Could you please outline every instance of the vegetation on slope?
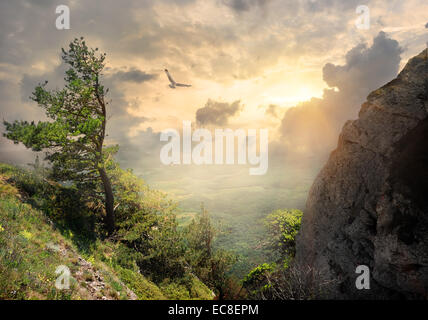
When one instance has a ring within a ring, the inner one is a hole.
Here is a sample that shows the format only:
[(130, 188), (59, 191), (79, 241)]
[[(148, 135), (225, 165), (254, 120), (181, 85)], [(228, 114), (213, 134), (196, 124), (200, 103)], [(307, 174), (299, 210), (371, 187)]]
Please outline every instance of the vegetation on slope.
[[(136, 256), (138, 252), (130, 248), (124, 238), (106, 238), (96, 231), (102, 223), (90, 209), (78, 201), (79, 195), (73, 186), (64, 186), (45, 179), (42, 172), (47, 170), (36, 166), (35, 172), (20, 169), (0, 163), (0, 299), (213, 299), (213, 292), (189, 270), (173, 276), (174, 270), (166, 270), (163, 278), (151, 268), (143, 271), (138, 267)], [(58, 277), (54, 270), (61, 265), (68, 266), (72, 277), (69, 290), (57, 290), (54, 282)], [(143, 260), (149, 261), (156, 256), (153, 251), (151, 257), (144, 256)], [(147, 206), (155, 205), (155, 200), (145, 202)], [(157, 240), (168, 242), (160, 233)], [(175, 264), (169, 260), (170, 266)], [(169, 262), (164, 261), (164, 267)]]

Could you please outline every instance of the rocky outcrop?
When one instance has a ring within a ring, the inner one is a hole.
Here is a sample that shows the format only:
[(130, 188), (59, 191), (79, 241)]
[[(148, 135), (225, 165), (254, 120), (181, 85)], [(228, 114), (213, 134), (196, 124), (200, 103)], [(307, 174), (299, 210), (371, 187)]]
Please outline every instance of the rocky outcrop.
[[(297, 243), (297, 263), (309, 265), (320, 272), (326, 280), (334, 280), (330, 298), (361, 299), (428, 298), (428, 72), (427, 49), (411, 59), (396, 79), (370, 94), (361, 109), (357, 120), (349, 121), (344, 125), (337, 147), (313, 184), (307, 202), (301, 231)], [(355, 285), (357, 265), (367, 265), (370, 269), (371, 289), (358, 291)]]

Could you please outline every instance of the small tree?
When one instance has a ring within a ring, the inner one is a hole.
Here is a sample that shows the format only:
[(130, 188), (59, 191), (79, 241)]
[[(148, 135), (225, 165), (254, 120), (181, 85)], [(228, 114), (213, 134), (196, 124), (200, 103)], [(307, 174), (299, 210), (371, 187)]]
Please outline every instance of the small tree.
[(190, 250), (188, 257), (189, 261), (200, 277), (207, 278), (210, 266), (210, 260), (212, 257), (212, 246), (216, 231), (211, 222), (210, 215), (202, 203), (201, 205), (201, 214), (196, 217), (186, 228), (186, 236)]
[(229, 285), (232, 280), (228, 274), (231, 268), (237, 261), (236, 255), (231, 252), (218, 249), (214, 250), (213, 245), (215, 236), (217, 231), (212, 224), (210, 216), (208, 212), (201, 204), (201, 214), (188, 225), (185, 231), (188, 248), (187, 259), (192, 268), (192, 271), (207, 285), (218, 292), (218, 297), (220, 300), (225, 299), (228, 293)]
[(33, 92), (31, 99), (38, 103), (38, 105), (46, 110), (46, 115), (54, 121), (37, 123), (24, 121), (4, 122), (6, 129), (4, 136), (12, 140), (16, 143), (22, 142), (26, 147), (36, 151), (47, 150), (46, 158), (52, 165), (52, 178), (61, 181), (73, 181), (96, 197), (103, 196), (96, 193), (96, 184), (101, 182), (103, 187), (105, 210), (106, 215), (105, 219), (107, 231), (111, 234), (115, 230), (114, 199), (111, 183), (106, 171), (105, 165), (112, 153), (117, 150), (104, 148), (104, 143), (106, 127), (106, 105), (105, 96), (108, 91), (100, 83), (100, 77), (105, 64), (105, 54), (97, 54), (98, 49), (88, 48), (83, 37), (70, 42), (68, 51), (62, 50), (62, 60), (70, 66), (65, 75), (66, 86), (60, 90), (50, 90), (46, 89), (47, 82), (38, 85)]
[(266, 217), (265, 222), (266, 228), (267, 226), (268, 236), (267, 247), (278, 262), (282, 260), (284, 264), (288, 264), (291, 259), (294, 258), (296, 250), (296, 237), (299, 231), (301, 224), (301, 220), (303, 215), (302, 211), (295, 209), (286, 209), (282, 210), (275, 210)]

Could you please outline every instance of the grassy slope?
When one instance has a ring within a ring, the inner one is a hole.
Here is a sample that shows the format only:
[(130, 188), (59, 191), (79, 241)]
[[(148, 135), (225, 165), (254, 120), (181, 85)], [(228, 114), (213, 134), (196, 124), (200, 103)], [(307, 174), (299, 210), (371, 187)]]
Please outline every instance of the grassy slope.
[[(195, 278), (191, 293), (175, 284), (165, 283), (159, 287), (134, 270), (125, 269), (119, 266), (112, 264), (109, 258), (115, 249), (115, 244), (110, 242), (97, 240), (91, 254), (80, 252), (74, 243), (72, 232), (65, 230), (59, 231), (44, 213), (32, 207), (11, 181), (14, 175), (21, 174), (20, 170), (8, 165), (0, 164), (0, 299), (212, 299), (211, 291), (202, 283)], [(59, 277), (55, 273), (56, 268), (61, 265), (65, 265), (70, 269), (71, 275), (70, 290), (59, 290), (55, 288), (55, 280)]]

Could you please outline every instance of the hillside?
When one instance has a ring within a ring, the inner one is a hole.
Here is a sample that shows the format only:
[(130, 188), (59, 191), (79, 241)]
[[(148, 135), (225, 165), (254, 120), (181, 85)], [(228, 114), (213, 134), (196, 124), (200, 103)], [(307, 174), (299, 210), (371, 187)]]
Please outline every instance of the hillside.
[[(213, 299), (212, 291), (195, 277), (190, 280), (191, 284), (186, 286), (166, 279), (161, 284), (155, 284), (134, 268), (126, 268), (120, 262), (122, 257), (120, 243), (98, 237), (92, 238), (78, 232), (75, 228), (45, 204), (40, 202), (39, 188), (61, 188), (56, 184), (28, 171), (4, 164), (0, 164), (0, 299), (97, 299), (101, 300), (122, 299)], [(70, 285), (69, 289), (58, 290), (55, 286), (55, 282), (59, 275), (54, 273), (59, 266), (67, 266), (71, 273)]]

